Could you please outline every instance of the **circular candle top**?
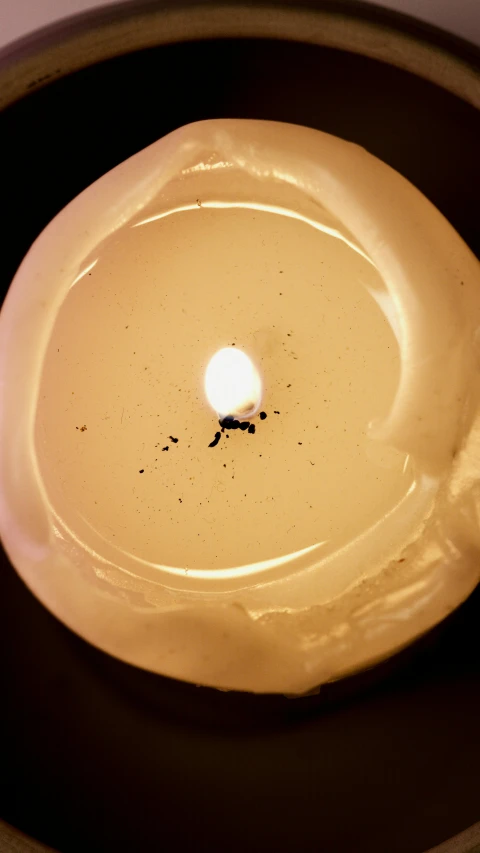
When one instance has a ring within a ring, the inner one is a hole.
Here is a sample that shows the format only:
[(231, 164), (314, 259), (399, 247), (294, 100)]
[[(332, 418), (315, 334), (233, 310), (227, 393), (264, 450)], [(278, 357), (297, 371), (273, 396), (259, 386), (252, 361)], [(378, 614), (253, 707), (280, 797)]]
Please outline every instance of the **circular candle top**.
[(478, 395), (477, 338), (480, 310), (477, 263), (442, 216), (404, 179), (361, 149), (316, 131), (261, 122), (204, 122), (175, 132), (118, 167), (79, 196), (42, 234), (18, 272), (2, 314), (2, 532), (14, 562), (31, 587), (62, 619), (95, 643), (132, 662), (178, 677), (239, 689), (301, 691), (379, 658), (425, 630), (468, 593), (478, 578), (477, 531), (465, 509), (476, 496), (472, 450)]

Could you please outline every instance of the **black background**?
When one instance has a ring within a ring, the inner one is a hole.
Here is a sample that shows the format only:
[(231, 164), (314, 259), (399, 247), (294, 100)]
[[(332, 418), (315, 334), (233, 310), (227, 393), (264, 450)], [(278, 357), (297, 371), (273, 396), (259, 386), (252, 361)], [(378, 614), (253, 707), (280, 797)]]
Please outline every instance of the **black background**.
[[(417, 647), (377, 671), (301, 699), (226, 694), (179, 683), (131, 668), (88, 646), (49, 615), (27, 591), (4, 557), (0, 575), (0, 734), (1, 802), (4, 819), (65, 852), (162, 850), (235, 851), (317, 851), (327, 853), (420, 853), (480, 819), (480, 689), (478, 645), (479, 591), (445, 625)], [(214, 117), (265, 118), (307, 124), (357, 142), (402, 172), (434, 202), (480, 256), (480, 171), (478, 165), (480, 114), (456, 97), (407, 73), (360, 56), (323, 48), (280, 41), (218, 40), (156, 48), (111, 60), (61, 79), (19, 101), (0, 115), (0, 136), (3, 155), (2, 204), (7, 215), (2, 242), (0, 273), (4, 292), (29, 245), (54, 214), (87, 185), (128, 156), (178, 126), (199, 119)]]

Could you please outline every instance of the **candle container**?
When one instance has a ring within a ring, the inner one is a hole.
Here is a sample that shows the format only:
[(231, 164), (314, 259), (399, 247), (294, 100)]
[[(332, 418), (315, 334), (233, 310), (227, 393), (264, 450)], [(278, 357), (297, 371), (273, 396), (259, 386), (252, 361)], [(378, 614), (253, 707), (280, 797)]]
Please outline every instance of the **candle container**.
[[(45, 53), (25, 54), (3, 72), (6, 123), (27, 129), (37, 116), (62, 115), (62, 132), (40, 134), (8, 205), (15, 223), (27, 208), (25, 227), (14, 231), (5, 262), (5, 281), (10, 279), (33, 239), (78, 192), (93, 186), (44, 231), (18, 273), (3, 314), (3, 535), (12, 562), (37, 597), (69, 627), (111, 655), (161, 674), (212, 687), (299, 696), (379, 662), (430, 629), (467, 597), (478, 580), (475, 464), (477, 261), (448, 224), (413, 187), (372, 156), (399, 170), (435, 203), (474, 252), (478, 250), (474, 184), (478, 85), (472, 51), (436, 37), (420, 41), (361, 18), (340, 18), (331, 10), (253, 10), (232, 21), (226, 11), (194, 7), (187, 12), (146, 9), (141, 15), (142, 42), (126, 11), (110, 20), (100, 17), (92, 31), (81, 22)], [(79, 642), (55, 622), (55, 630), (119, 692), (171, 694), (181, 719), (187, 702), (218, 722), (223, 706), (230, 721), (248, 708), (264, 728), (274, 707), (286, 723), (285, 698), (228, 696), (173, 683), (127, 668)], [(210, 408), (203, 384), (208, 360), (221, 346), (246, 352), (258, 368), (263, 391), (248, 417)], [(318, 470), (332, 448), (349, 463), (343, 480), (330, 470), (328, 489)], [(339, 297), (339, 326), (318, 327), (339, 279), (348, 287)], [(180, 87), (159, 110), (153, 82), (172, 73)], [(148, 83), (149, 99), (124, 103), (121, 80)], [(334, 83), (314, 109), (310, 82), (314, 71)], [(354, 372), (370, 332), (376, 347), (365, 375)], [(349, 563), (347, 544), (375, 526), (375, 547), (359, 545)], [(320, 525), (328, 511), (341, 534), (332, 551)], [(331, 688), (299, 700), (295, 725)], [(320, 48), (304, 26), (320, 15), (325, 24)], [(182, 56), (203, 75), (181, 82)], [(357, 314), (347, 317), (353, 281), (359, 282)], [(405, 500), (413, 512), (403, 514), (401, 536), (394, 509)], [(19, 162), (18, 136), (10, 135), (9, 161)], [(256, 429), (229, 429), (226, 414)], [(229, 70), (224, 89), (213, 86), (220, 68)], [(354, 423), (362, 442), (353, 469)], [(74, 163), (55, 166), (71, 144)], [(312, 362), (331, 377), (312, 380)], [(323, 295), (308, 303), (313, 285), (323, 288)], [(82, 70), (88, 40), (89, 62), (106, 61)], [(363, 528), (351, 528), (361, 505)], [(360, 74), (356, 96), (345, 92)], [(89, 118), (78, 122), (78, 103)], [(332, 517), (348, 501), (348, 514)], [(346, 372), (334, 364), (346, 358)]]

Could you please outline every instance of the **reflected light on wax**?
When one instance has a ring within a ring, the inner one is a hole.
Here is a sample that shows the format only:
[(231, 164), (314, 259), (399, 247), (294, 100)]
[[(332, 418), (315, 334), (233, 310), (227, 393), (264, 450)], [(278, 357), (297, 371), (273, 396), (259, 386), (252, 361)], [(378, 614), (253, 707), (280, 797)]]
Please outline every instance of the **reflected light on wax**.
[(262, 397), (262, 382), (258, 371), (250, 358), (242, 351), (233, 347), (227, 347), (218, 351), (211, 359), (207, 367), (205, 378), (205, 390), (208, 402), (220, 417), (233, 416), (238, 419), (251, 417), (259, 408)]

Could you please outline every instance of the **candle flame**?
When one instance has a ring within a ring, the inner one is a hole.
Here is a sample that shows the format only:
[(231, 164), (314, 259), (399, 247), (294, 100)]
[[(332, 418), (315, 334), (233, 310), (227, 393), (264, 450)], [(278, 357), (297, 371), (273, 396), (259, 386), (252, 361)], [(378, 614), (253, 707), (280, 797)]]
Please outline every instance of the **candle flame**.
[(205, 390), (208, 401), (220, 417), (232, 416), (239, 419), (251, 417), (259, 408), (262, 396), (262, 384), (260, 376), (251, 359), (242, 351), (234, 347), (227, 347), (218, 351), (211, 359), (208, 365), (205, 376)]

